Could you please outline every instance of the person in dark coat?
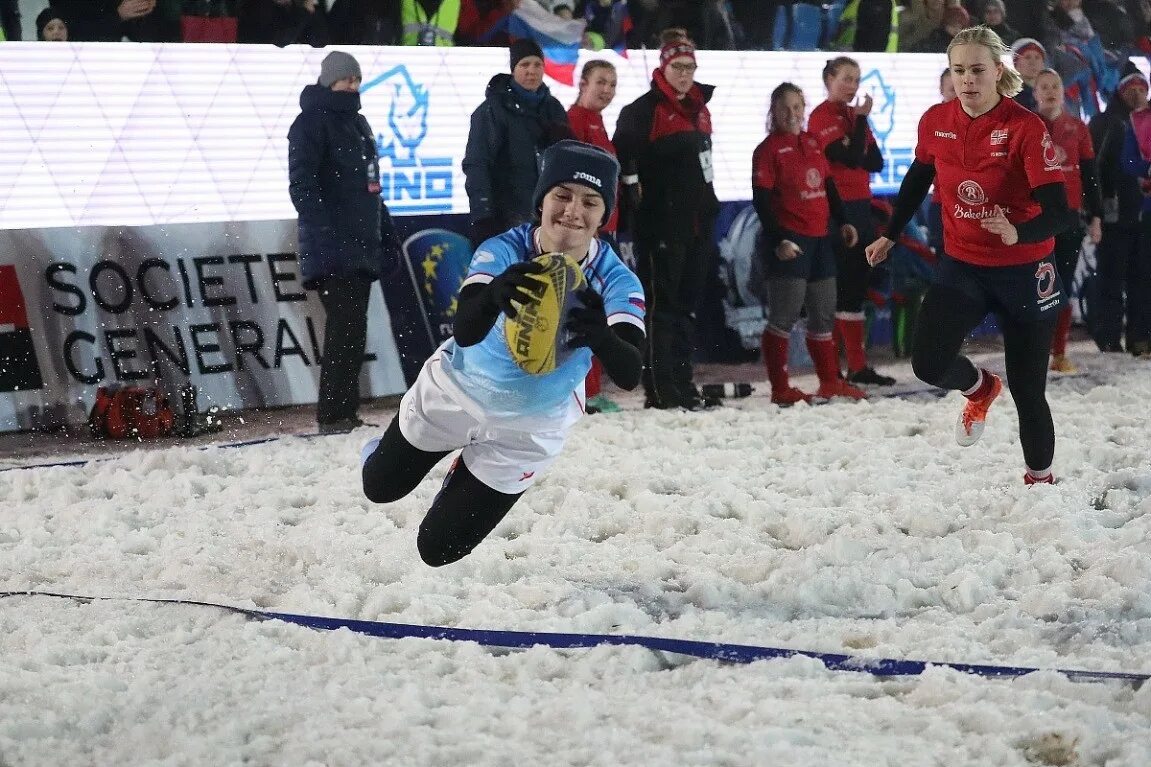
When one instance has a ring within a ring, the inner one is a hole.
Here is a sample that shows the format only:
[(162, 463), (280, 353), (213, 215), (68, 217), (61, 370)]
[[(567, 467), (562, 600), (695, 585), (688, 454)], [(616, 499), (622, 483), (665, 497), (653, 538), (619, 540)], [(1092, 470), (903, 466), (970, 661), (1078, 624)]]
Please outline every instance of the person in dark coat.
[(543, 54), (538, 44), (527, 38), (516, 40), (509, 48), (512, 74), (497, 74), (489, 81), (484, 101), (473, 111), (462, 169), (466, 177), (465, 187), (469, 200), (473, 245), (478, 244), (508, 229), (532, 220), (535, 213), (532, 196), (538, 177), (539, 160), (544, 150), (558, 141), (572, 136), (566, 111), (543, 82)]
[(119, 42), (125, 37), (137, 42), (161, 42), (178, 41), (180, 36), (178, 24), (163, 18), (155, 0), (53, 0), (52, 5), (62, 16), (67, 25), (69, 40), (75, 42)]
[(237, 15), (237, 43), (270, 44), (281, 47), (293, 44), (306, 44), (315, 47), (323, 47), (328, 44), (328, 33), (322, 6), (315, 0), (241, 0)]
[(381, 276), (385, 257), (397, 257), (399, 249), (389, 212), (380, 197), (380, 176), (376, 142), (367, 120), (359, 113), (361, 72), (358, 62), (350, 54), (337, 51), (325, 56), (317, 83), (304, 87), (300, 97), (301, 112), (289, 129), (289, 193), (298, 215), (300, 265), (304, 288), (317, 290), (326, 315), (316, 420), (322, 433), (339, 433), (364, 424), (357, 417), (359, 401), (359, 378), (366, 343), (367, 313), (371, 283)]
[(646, 296), (649, 344), (644, 379), (647, 406), (663, 409), (680, 408), (695, 410), (713, 403), (701, 399), (693, 381), (692, 359), (695, 343), (695, 308), (713, 256), (713, 230), (719, 207), (713, 184), (711, 118), (707, 105), (715, 88), (695, 82), (695, 46), (686, 37), (673, 38), (661, 48), (659, 67), (654, 71), (650, 90), (621, 110), (613, 139), (622, 168), (623, 193), (631, 211), (639, 274)]
[(0, 30), (7, 41), (20, 41), (22, 37), (22, 26), (18, 0), (0, 0)]
[(1141, 288), (1146, 270), (1140, 263), (1140, 215), (1143, 199), (1138, 180), (1123, 171), (1122, 151), (1131, 113), (1148, 107), (1148, 82), (1135, 65), (1128, 62), (1122, 79), (1104, 111), (1091, 119), (1089, 126), (1098, 157), (1097, 164), (1103, 208), (1102, 238), (1096, 249), (1097, 274), (1101, 286), (1098, 306), (1091, 307), (1093, 317), (1090, 329), (1097, 345), (1103, 352), (1122, 352), (1124, 331), (1126, 326), (1128, 345), (1137, 344), (1151, 328), (1140, 328), (1140, 317), (1148, 312), (1139, 305), (1151, 299)]

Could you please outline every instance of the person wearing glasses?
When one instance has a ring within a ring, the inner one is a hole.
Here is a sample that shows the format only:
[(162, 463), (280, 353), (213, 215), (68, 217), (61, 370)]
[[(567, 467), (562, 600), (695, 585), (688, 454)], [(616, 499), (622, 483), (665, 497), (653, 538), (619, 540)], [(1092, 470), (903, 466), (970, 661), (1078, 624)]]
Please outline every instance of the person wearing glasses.
[(695, 307), (707, 274), (706, 266), (713, 247), (713, 226), (719, 208), (713, 185), (711, 118), (707, 105), (715, 88), (695, 82), (696, 62), (694, 43), (680, 36), (665, 43), (660, 51), (659, 67), (653, 71), (651, 89), (620, 111), (613, 140), (622, 168), (623, 197), (631, 220), (637, 258), (637, 270), (645, 291), (648, 322), (644, 382), (647, 408), (696, 410), (716, 403), (703, 400), (693, 382), (692, 356), (694, 351)]

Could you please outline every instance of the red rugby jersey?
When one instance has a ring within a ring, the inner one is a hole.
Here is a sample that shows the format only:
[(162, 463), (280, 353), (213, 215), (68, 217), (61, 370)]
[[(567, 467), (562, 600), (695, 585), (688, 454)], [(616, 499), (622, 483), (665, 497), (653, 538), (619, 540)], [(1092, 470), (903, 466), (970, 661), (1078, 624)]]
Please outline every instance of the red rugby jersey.
[(1037, 243), (1017, 243), (1007, 247), (999, 236), (983, 230), (979, 221), (993, 216), (996, 204), (1004, 209), (1007, 219), (1015, 225), (1033, 219), (1042, 209), (1031, 196), (1032, 188), (1064, 180), (1058, 153), (1040, 118), (1011, 99), (1003, 97), (998, 105), (976, 119), (965, 114), (958, 99), (930, 107), (920, 120), (915, 160), (935, 166), (935, 183), (940, 192), (946, 254), (959, 260), (982, 266), (1001, 266), (1031, 263), (1049, 255), (1053, 249), (1053, 237)]
[(772, 190), (771, 206), (781, 226), (798, 234), (814, 237), (827, 235), (830, 216), (830, 206), (827, 198), (825, 180), (830, 174), (828, 163), (816, 138), (806, 131), (798, 135), (778, 132), (770, 134), (758, 145), (753, 154), (753, 187)]
[(1083, 208), (1082, 194), (1083, 188), (1079, 164), (1081, 159), (1091, 159), (1095, 157), (1090, 133), (1087, 124), (1064, 111), (1053, 121), (1042, 118), (1054, 143), (1064, 177), (1069, 208), (1081, 212)]
[[(574, 137), (578, 140), (604, 149), (615, 156), (616, 151), (607, 133), (601, 114), (573, 103), (567, 112)], [(618, 227), (619, 197), (617, 188), (617, 204), (610, 215), (608, 221), (601, 227), (601, 231), (611, 234), (615, 233)]]
[[(856, 112), (854, 108), (846, 104), (826, 100), (814, 109), (808, 120), (808, 131), (816, 137), (822, 150), (830, 144), (852, 135), (854, 131)], [(830, 171), (838, 192), (844, 201), (867, 200), (871, 199), (870, 172), (861, 168), (851, 168), (836, 162), (830, 162)], [(869, 124), (865, 133), (867, 145), (871, 145), (876, 143)]]

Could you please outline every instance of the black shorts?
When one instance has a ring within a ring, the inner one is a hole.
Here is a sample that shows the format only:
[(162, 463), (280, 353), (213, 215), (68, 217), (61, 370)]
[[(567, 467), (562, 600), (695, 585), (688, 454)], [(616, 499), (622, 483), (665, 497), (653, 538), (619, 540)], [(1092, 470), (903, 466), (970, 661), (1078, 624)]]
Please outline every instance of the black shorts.
[(836, 277), (836, 259), (830, 236), (812, 237), (798, 234), (784, 229), (784, 238), (793, 242), (802, 250), (802, 254), (793, 260), (783, 261), (776, 257), (774, 248), (766, 255), (767, 273), (769, 278), (796, 278), (813, 282)]
[(1068, 299), (1051, 255), (1036, 262), (1020, 265), (994, 267), (973, 265), (941, 254), (936, 267), (935, 283), (958, 291), (974, 300), (982, 302), (986, 311), (1007, 316), (1024, 323), (1044, 321), (1058, 313)]

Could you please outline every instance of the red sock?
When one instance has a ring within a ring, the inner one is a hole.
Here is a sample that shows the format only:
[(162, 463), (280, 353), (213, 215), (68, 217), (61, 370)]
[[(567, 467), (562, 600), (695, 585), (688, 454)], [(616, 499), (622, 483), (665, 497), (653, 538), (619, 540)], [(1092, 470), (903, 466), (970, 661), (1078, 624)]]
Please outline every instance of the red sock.
[(602, 365), (597, 358), (593, 356), (592, 361), (591, 368), (585, 379), (585, 393), (587, 398), (598, 396), (601, 391), (601, 387)]
[(1051, 345), (1051, 354), (1058, 356), (1064, 356), (1066, 352), (1066, 348), (1072, 319), (1072, 307), (1069, 305), (1063, 308), (1059, 314)]
[(842, 341), (847, 360), (848, 372), (855, 372), (864, 368), (867, 363), (864, 345), (864, 319), (858, 319), (837, 317), (835, 321), (836, 334)]
[(970, 393), (964, 393), (964, 396), (971, 400), (978, 400), (983, 399), (990, 395), (994, 387), (994, 380), (991, 373), (981, 368), (977, 370), (980, 377), (975, 390)]
[(782, 337), (770, 331), (765, 329), (762, 336), (761, 346), (770, 384), (774, 392), (782, 392), (790, 387), (789, 376), (787, 365), (789, 350), (789, 338)]

